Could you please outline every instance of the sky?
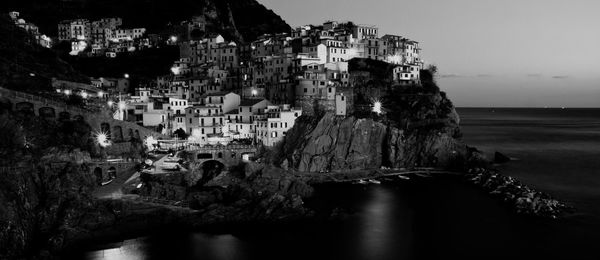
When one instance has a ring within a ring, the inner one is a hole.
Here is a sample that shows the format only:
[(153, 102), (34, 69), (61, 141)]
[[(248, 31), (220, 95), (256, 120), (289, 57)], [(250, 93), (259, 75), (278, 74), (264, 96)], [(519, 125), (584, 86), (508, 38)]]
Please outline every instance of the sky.
[(436, 64), (439, 69), (439, 85), (459, 107), (600, 107), (600, 0), (411, 0), (257, 0), (268, 8), (273, 10), (293, 27), (308, 24), (320, 24), (327, 20), (353, 21), (357, 23), (379, 25), (380, 35), (389, 34), (400, 35), (420, 42), (423, 59), (429, 64)]

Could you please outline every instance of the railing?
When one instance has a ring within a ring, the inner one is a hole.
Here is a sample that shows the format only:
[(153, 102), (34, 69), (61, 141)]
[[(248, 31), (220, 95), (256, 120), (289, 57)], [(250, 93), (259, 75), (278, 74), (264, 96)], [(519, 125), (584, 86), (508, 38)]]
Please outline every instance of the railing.
[(257, 147), (252, 145), (234, 145), (222, 146), (218, 146), (206, 147), (208, 146), (201, 147), (197, 146), (189, 145), (186, 150), (191, 151), (213, 151), (234, 150), (253, 150), (257, 149)]
[(23, 99), (27, 101), (39, 102), (57, 107), (64, 108), (69, 111), (74, 111), (80, 113), (93, 113), (98, 111), (90, 109), (85, 109), (80, 107), (70, 106), (65, 103), (65, 100), (48, 97), (42, 97), (25, 93), (23, 92), (15, 91), (7, 89), (0, 87), (0, 92), (4, 95), (9, 98), (18, 98)]

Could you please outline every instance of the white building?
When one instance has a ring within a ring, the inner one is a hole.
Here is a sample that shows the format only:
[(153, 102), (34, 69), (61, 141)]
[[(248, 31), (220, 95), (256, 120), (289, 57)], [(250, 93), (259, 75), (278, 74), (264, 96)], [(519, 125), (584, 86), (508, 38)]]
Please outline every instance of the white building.
[(302, 115), (302, 110), (293, 108), (289, 105), (283, 105), (279, 106), (268, 106), (265, 112), (265, 116), (257, 120), (255, 124), (256, 130), (257, 140), (265, 146), (273, 146), (279, 142), (282, 141), (285, 136), (287, 131), (293, 127), (296, 119)]

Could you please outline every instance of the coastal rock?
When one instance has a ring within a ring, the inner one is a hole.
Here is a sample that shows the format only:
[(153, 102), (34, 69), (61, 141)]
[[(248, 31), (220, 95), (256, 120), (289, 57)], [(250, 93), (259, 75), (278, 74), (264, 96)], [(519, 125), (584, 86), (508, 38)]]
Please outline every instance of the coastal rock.
[[(456, 125), (434, 129), (428, 129), (422, 128), (408, 131), (370, 118), (357, 118), (353, 116), (345, 118), (338, 117), (328, 112), (312, 127), (303, 126), (302, 124), (311, 124), (311, 121), (299, 121), (289, 135), (291, 137), (286, 142), (300, 145), (286, 145), (284, 149), (290, 149), (283, 154), (290, 154), (282, 161), (291, 161), (291, 166), (301, 172), (325, 172), (337, 170), (364, 169), (377, 169), (382, 166), (393, 167), (412, 167), (416, 166), (449, 167), (466, 152), (466, 147), (454, 135)], [(303, 134), (293, 131), (303, 131), (310, 128), (311, 130)]]

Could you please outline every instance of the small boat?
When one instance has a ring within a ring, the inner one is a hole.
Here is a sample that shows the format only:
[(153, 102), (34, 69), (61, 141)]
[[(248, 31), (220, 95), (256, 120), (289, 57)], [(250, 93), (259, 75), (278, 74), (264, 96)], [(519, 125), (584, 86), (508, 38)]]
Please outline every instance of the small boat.
[(364, 180), (360, 179), (362, 180), (359, 180), (353, 183), (357, 184), (366, 185), (368, 182)]
[(398, 175), (398, 178), (405, 180), (409, 180), (411, 179), (407, 176), (402, 175)]
[(369, 179), (368, 182), (372, 184), (380, 184), (382, 183), (378, 180), (373, 179)]
[(107, 181), (101, 183), (101, 186), (104, 186), (109, 184), (113, 182), (114, 179), (111, 179)]

